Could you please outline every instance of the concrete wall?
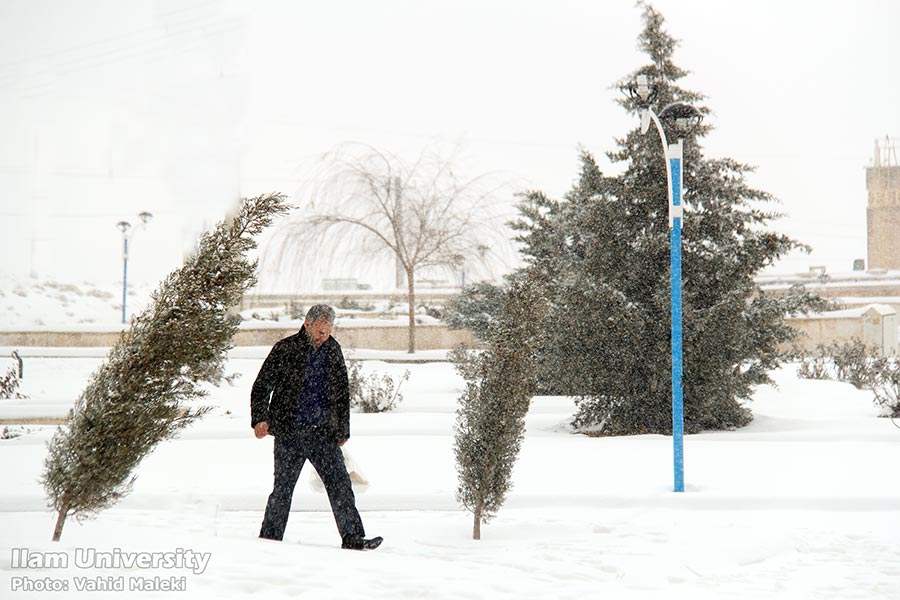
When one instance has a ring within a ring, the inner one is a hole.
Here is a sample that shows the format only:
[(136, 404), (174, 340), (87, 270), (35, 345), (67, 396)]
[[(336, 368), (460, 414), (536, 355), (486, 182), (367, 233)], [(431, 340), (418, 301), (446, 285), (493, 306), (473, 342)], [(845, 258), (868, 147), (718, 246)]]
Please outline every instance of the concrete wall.
[(116, 343), (120, 336), (120, 332), (98, 332), (94, 331), (76, 332), (32, 331), (24, 331), (16, 332), (0, 331), (0, 346), (15, 347), (110, 347)]
[[(9, 347), (110, 347), (119, 339), (120, 332), (65, 332), (36, 331), (32, 332), (0, 332), (0, 346)], [(344, 348), (361, 348), (379, 350), (407, 350), (409, 330), (405, 327), (381, 327), (335, 328), (334, 336)], [(478, 341), (470, 332), (462, 330), (451, 330), (441, 325), (418, 325), (416, 329), (416, 350), (450, 349), (461, 343), (477, 347)], [(235, 346), (270, 346), (280, 339), (296, 333), (296, 328), (287, 329), (268, 328), (264, 329), (240, 329), (234, 340)]]
[[(406, 350), (408, 346), (408, 328), (395, 326), (385, 327), (334, 327), (333, 336), (344, 348), (351, 349), (360, 348), (378, 350)], [(450, 349), (462, 343), (472, 346), (477, 346), (479, 341), (467, 330), (451, 330), (441, 325), (417, 325), (416, 330), (416, 350), (429, 350)], [(270, 346), (282, 338), (295, 334), (298, 329), (241, 329), (236, 336), (234, 342), (236, 346)]]
[[(788, 323), (802, 333), (797, 345), (804, 349), (812, 350), (819, 344), (858, 339), (878, 348), (885, 354), (900, 353), (898, 338), (898, 312), (887, 305), (870, 305), (859, 309), (788, 319)], [(0, 332), (0, 347), (110, 347), (119, 339), (119, 332)], [(403, 351), (407, 349), (408, 333), (406, 326), (335, 328), (334, 335), (344, 348)], [(419, 325), (416, 329), (417, 350), (451, 349), (461, 343), (478, 347), (478, 340), (469, 331), (451, 330), (441, 325)], [(296, 328), (240, 329), (234, 340), (235, 346), (270, 346), (281, 339), (297, 332)]]
[(794, 345), (805, 350), (814, 350), (818, 344), (829, 344), (833, 342), (845, 342), (857, 339), (869, 346), (877, 348), (883, 355), (900, 354), (900, 344), (898, 340), (898, 314), (892, 308), (882, 305), (871, 305), (862, 309), (817, 314), (806, 317), (792, 318), (787, 320), (790, 325), (800, 331), (801, 335)]
[(791, 291), (791, 284), (802, 283), (806, 290), (828, 298), (860, 298), (873, 297), (882, 298), (886, 297), (895, 298), (900, 298), (900, 282), (893, 280), (884, 281), (874, 280), (870, 282), (861, 281), (848, 284), (837, 281), (823, 284), (814, 279), (808, 279), (804, 281), (795, 280), (790, 283), (774, 284), (762, 284), (761, 288), (767, 293), (782, 297)]

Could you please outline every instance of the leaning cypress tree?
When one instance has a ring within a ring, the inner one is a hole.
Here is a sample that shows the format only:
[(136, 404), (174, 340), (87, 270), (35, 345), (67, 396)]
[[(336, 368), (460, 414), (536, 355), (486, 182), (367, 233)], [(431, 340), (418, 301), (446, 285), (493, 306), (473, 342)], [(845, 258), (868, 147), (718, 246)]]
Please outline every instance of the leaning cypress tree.
[[(620, 175), (605, 176), (590, 153), (583, 152), (580, 178), (563, 200), (554, 200), (537, 191), (524, 195), (517, 224), (529, 270), (542, 275), (551, 308), (546, 323), (541, 382), (547, 391), (577, 396), (576, 429), (601, 435), (671, 432), (669, 244), (667, 209), (667, 182), (661, 142), (653, 127), (644, 135), (636, 126), (607, 157), (626, 166)], [(711, 127), (705, 123), (684, 141), (683, 299), (685, 431), (741, 427), (752, 419), (746, 404), (754, 385), (770, 382), (767, 372), (779, 364), (779, 346), (793, 337), (793, 330), (784, 323), (784, 315), (817, 307), (818, 299), (802, 292), (778, 299), (765, 294), (753, 283), (755, 274), (801, 244), (768, 228), (779, 215), (768, 208), (775, 201), (770, 194), (750, 187), (744, 177), (753, 169), (730, 158), (707, 158), (700, 143)], [(650, 60), (622, 82), (632, 81), (640, 73), (658, 84), (657, 110), (674, 101), (690, 103), (708, 115), (702, 95), (679, 87), (677, 82), (688, 73), (672, 62), (677, 43), (663, 28), (663, 17), (649, 5), (643, 4), (644, 27), (637, 44)], [(639, 109), (623, 98), (619, 103), (640, 122)], [(668, 140), (677, 140), (678, 132), (667, 131)]]
[(488, 348), (480, 354), (458, 355), (457, 368), (466, 380), (466, 388), (459, 401), (454, 446), (459, 482), (456, 498), (474, 516), (473, 539), (480, 540), (482, 523), (487, 523), (501, 507), (512, 484), (511, 477), (524, 435), (525, 419), (533, 392), (536, 372), (537, 340), (532, 322), (542, 307), (537, 287), (524, 278), (515, 278), (505, 292), (497, 320), (488, 327)]
[(135, 478), (132, 470), (161, 442), (209, 412), (210, 408), (194, 403), (207, 394), (199, 384), (221, 380), (225, 357), (241, 317), (227, 312), (240, 301), (243, 293), (255, 283), (256, 262), (247, 259), (247, 252), (257, 246), (253, 238), (288, 208), (283, 195), (271, 194), (245, 200), (237, 214), (202, 236), (196, 254), (166, 278), (152, 296), (150, 307), (136, 317), (110, 352), (106, 361), (94, 374), (65, 421), (50, 440), (42, 479), (51, 507), (59, 514), (52, 539), (58, 542), (67, 516), (90, 517), (115, 503), (130, 492)]

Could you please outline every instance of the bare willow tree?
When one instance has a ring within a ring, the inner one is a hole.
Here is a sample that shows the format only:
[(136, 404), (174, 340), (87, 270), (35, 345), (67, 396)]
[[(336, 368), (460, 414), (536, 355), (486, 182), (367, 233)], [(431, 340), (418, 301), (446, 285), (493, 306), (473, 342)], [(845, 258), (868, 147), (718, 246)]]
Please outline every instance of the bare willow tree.
[(468, 179), (460, 178), (452, 169), (452, 161), (430, 150), (423, 151), (415, 162), (408, 162), (396, 155), (362, 144), (345, 144), (323, 158), (320, 173), (301, 194), (300, 211), (276, 231), (272, 242), (279, 270), (311, 261), (330, 263), (352, 257), (381, 255), (396, 261), (397, 269), (405, 275), (409, 325), (408, 352), (415, 352), (416, 275), (429, 268), (439, 267), (454, 269), (471, 260), (483, 260), (491, 249), (486, 240), (499, 239), (494, 199), (504, 185), (491, 182), (492, 175), (482, 175)]

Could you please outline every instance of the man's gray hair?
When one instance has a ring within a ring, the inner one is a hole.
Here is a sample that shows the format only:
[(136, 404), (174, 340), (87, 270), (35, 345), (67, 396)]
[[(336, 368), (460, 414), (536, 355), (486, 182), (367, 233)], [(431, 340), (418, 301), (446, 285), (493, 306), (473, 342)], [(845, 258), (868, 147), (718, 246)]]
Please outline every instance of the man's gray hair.
[(317, 320), (322, 319), (327, 323), (333, 323), (335, 319), (335, 310), (330, 306), (326, 304), (316, 304), (309, 309), (306, 315), (305, 320), (311, 324), (316, 322)]

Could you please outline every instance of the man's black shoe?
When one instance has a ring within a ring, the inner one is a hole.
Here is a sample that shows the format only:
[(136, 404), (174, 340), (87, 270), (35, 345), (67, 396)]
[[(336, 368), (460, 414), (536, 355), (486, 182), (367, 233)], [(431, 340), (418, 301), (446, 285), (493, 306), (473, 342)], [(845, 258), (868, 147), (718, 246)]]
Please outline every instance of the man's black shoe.
[(377, 548), (381, 545), (383, 538), (379, 536), (370, 539), (366, 539), (362, 537), (349, 537), (343, 539), (342, 545), (342, 549), (361, 550), (372, 550)]

